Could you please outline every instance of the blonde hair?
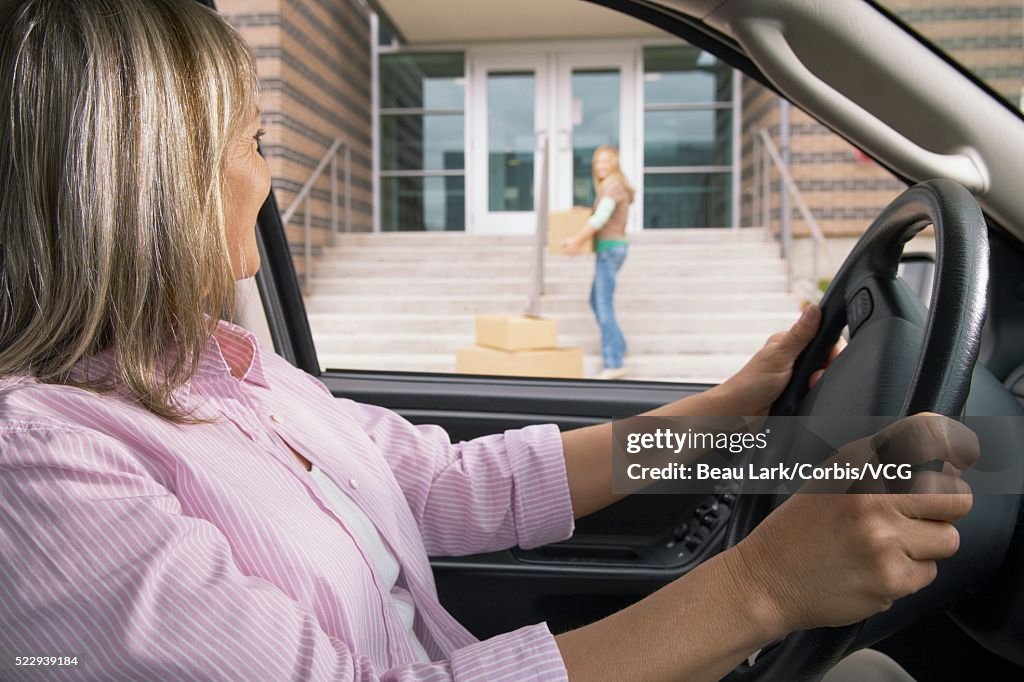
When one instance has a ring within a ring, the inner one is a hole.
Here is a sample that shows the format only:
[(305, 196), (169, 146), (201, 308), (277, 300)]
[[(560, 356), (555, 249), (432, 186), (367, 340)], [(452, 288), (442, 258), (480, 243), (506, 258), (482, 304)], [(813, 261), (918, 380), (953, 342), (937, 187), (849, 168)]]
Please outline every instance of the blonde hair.
[[(224, 228), (222, 162), (226, 145), (259, 110), (254, 57), (239, 35), (215, 12), (191, 0), (0, 0), (0, 168), (0, 376), (30, 371), (40, 382), (71, 384), (99, 392), (123, 389), (154, 414), (178, 422), (192, 421), (174, 401), (173, 392), (194, 376), (203, 350), (220, 319), (232, 316), (235, 286)], [(112, 348), (118, 369), (111, 379), (72, 379), (71, 370), (78, 362)]]
[[(595, 191), (600, 197), (601, 191), (601, 185), (611, 180), (615, 180), (621, 183), (625, 189), (628, 195), (629, 203), (633, 202), (635, 195), (635, 190), (621, 170), (619, 153), (616, 147), (609, 145), (601, 145), (595, 151), (592, 157), (592, 173)], [(612, 170), (603, 180), (599, 180), (594, 169), (596, 165), (597, 156), (602, 153), (606, 153), (610, 155), (612, 159)]]

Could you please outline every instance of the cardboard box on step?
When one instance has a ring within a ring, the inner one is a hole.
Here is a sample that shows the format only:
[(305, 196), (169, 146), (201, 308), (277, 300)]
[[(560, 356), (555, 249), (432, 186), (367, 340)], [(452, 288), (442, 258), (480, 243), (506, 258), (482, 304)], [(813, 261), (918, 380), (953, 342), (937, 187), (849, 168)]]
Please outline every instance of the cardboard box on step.
[(523, 315), (478, 315), (476, 319), (476, 341), (478, 345), (509, 351), (545, 349), (557, 348), (557, 320), (531, 317)]
[(578, 347), (569, 347), (539, 350), (517, 351), (506, 351), (480, 346), (458, 348), (456, 355), (456, 371), (465, 374), (472, 374), (561, 378), (583, 378), (583, 350)]
[[(567, 239), (576, 235), (592, 214), (591, 209), (576, 207), (567, 211), (558, 211), (549, 213), (548, 236), (548, 251), (553, 254), (563, 254), (562, 242)], [(593, 253), (593, 238), (585, 242), (580, 250), (580, 253)]]

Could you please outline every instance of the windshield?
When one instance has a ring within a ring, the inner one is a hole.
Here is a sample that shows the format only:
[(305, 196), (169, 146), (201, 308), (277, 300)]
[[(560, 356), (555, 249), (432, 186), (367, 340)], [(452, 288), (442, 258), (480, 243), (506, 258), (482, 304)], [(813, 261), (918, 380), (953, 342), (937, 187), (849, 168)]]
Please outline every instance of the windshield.
[(877, 4), (890, 12), (979, 79), (1016, 108), (1020, 108), (1024, 100), (1024, 0), (876, 0)]

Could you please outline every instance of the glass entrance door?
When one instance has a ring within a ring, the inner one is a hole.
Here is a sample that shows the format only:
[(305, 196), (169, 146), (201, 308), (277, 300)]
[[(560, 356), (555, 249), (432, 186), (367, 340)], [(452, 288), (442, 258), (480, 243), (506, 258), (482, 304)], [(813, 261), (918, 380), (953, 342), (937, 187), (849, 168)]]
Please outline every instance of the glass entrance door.
[(548, 59), (533, 55), (476, 57), (473, 61), (473, 132), (473, 170), (470, 180), (472, 198), (472, 232), (488, 234), (524, 234), (532, 232), (536, 224), (537, 180), (539, 176), (538, 138), (548, 130)]
[(631, 182), (636, 182), (638, 156), (634, 122), (635, 96), (635, 53), (628, 51), (622, 52), (606, 51), (598, 53), (564, 53), (557, 56), (557, 130), (554, 136), (553, 209), (562, 209), (574, 206), (592, 206), (595, 198), (591, 162), (595, 150), (603, 144), (619, 148), (621, 168)]
[(594, 152), (601, 144), (619, 147), (622, 170), (634, 184), (640, 174), (640, 150), (634, 123), (638, 109), (635, 76), (638, 52), (621, 49), (590, 53), (563, 51), (544, 54), (495, 55), (477, 54), (472, 56), (470, 100), (472, 167), (467, 179), (471, 232), (489, 234), (529, 234), (535, 229), (540, 173), (538, 148), (541, 141), (548, 140), (549, 157), (548, 205), (551, 211), (592, 205), (595, 198), (590, 164)]

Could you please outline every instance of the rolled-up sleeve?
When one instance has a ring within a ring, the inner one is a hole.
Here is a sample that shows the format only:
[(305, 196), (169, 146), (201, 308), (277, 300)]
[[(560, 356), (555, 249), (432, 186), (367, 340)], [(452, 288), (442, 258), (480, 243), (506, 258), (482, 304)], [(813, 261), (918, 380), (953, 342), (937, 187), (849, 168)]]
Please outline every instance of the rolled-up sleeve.
[[(454, 651), (448, 660), (411, 664), (385, 670), (321, 628), (314, 614), (271, 582), (241, 573), (225, 535), (210, 522), (183, 514), (176, 496), (154, 479), (123, 445), (92, 432), (30, 429), (0, 430), (0, 629), (0, 652), (79, 655), (78, 667), (62, 669), (61, 679), (92, 680), (133, 679), (276, 680), (565, 680), (565, 674), (555, 641), (544, 625), (528, 627)], [(509, 439), (508, 469), (549, 457), (542, 452), (552, 438), (543, 434)], [(39, 679), (30, 668), (12, 668), (4, 660), (3, 679)], [(526, 525), (540, 537), (552, 531), (531, 522)], [(531, 505), (539, 491), (523, 496), (522, 504)], [(536, 485), (523, 474), (523, 488)]]
[(567, 671), (554, 639), (545, 623), (526, 627), (473, 644), (454, 652), (450, 660), (451, 668), (456, 679), (489, 680), (534, 680), (546, 682), (560, 682), (568, 679)]
[(555, 424), (533, 426), (453, 444), (447, 432), (438, 426), (414, 425), (392, 411), (383, 408), (338, 399), (338, 408), (355, 417), (379, 448), (394, 473), (413, 512), (429, 555), (453, 556), (500, 550), (515, 546), (529, 548), (569, 538), (575, 528), (560, 431)]

